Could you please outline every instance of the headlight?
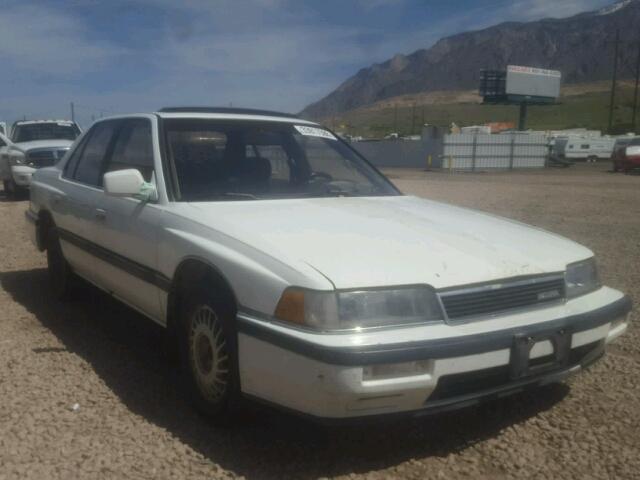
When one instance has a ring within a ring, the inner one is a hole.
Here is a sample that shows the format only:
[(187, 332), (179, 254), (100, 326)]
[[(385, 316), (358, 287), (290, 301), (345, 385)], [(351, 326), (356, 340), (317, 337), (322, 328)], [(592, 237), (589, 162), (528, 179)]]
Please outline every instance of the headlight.
[(443, 313), (434, 290), (426, 286), (405, 287), (327, 292), (312, 291), (293, 287), (285, 290), (274, 313), (278, 319), (319, 330), (348, 330), (387, 326), (395, 326), (443, 321)]
[(25, 163), (25, 161), (26, 157), (24, 153), (20, 152), (13, 152), (10, 157), (10, 164), (13, 165), (19, 165)]
[(571, 298), (586, 294), (600, 288), (600, 283), (597, 268), (594, 257), (590, 259), (568, 265), (565, 276), (566, 290), (567, 297)]

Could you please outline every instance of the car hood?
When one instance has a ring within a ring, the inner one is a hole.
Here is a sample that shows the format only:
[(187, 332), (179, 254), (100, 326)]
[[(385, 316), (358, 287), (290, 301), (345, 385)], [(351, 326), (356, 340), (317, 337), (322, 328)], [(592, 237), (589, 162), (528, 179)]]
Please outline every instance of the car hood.
[(593, 255), (588, 249), (576, 243), (543, 230), (488, 214), (409, 196), (394, 197), (326, 198), (289, 200), (191, 203), (194, 219), (284, 261), (302, 261), (313, 267), (340, 289), (390, 285), (429, 284), (436, 288), (441, 288), (520, 276), (563, 271), (568, 263), (585, 259)]
[(26, 142), (14, 143), (13, 147), (25, 152), (33, 149), (48, 148), (67, 148), (72, 145), (73, 141), (62, 139), (55, 139), (51, 140), (38, 140)]

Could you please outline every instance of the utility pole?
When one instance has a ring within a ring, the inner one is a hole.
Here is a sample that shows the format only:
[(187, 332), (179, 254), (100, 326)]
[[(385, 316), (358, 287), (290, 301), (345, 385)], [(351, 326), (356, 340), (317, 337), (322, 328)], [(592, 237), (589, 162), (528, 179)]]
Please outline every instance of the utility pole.
[(412, 120), (411, 131), (411, 135), (413, 135), (415, 130), (415, 111), (416, 107), (415, 104), (413, 104), (412, 109)]
[(527, 114), (527, 104), (526, 102), (522, 102), (519, 106), (519, 117), (518, 130), (523, 132), (526, 128)]
[(75, 114), (74, 103), (72, 102), (70, 102), (70, 108), (71, 116), (71, 120), (75, 122)]
[(617, 29), (616, 32), (614, 48), (614, 53), (613, 70), (611, 90), (610, 101), (609, 113), (608, 126), (608, 133), (612, 133), (611, 132), (613, 125), (613, 118), (615, 98), (615, 93), (617, 77), (618, 60), (619, 38), (619, 29)]
[(640, 39), (638, 40), (637, 49), (638, 49), (635, 73), (635, 79), (634, 98), (633, 102), (632, 125), (634, 133), (636, 129), (636, 119), (638, 98), (638, 94), (640, 79)]
[(396, 133), (398, 132), (397, 125), (397, 119), (398, 121), (397, 114), (397, 104), (395, 104), (394, 107), (394, 133)]

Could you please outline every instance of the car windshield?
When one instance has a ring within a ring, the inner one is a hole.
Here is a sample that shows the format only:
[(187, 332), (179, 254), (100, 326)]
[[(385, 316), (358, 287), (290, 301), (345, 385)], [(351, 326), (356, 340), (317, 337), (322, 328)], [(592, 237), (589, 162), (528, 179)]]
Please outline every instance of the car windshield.
[(49, 123), (19, 124), (14, 127), (13, 140), (16, 143), (40, 140), (51, 140), (56, 139), (75, 140), (80, 133), (79, 128), (73, 123), (51, 122)]
[(286, 123), (179, 119), (168, 119), (163, 123), (167, 149), (178, 185), (177, 197), (183, 201), (243, 200), (340, 196), (386, 196), (400, 194), (390, 182), (343, 142), (322, 127)]

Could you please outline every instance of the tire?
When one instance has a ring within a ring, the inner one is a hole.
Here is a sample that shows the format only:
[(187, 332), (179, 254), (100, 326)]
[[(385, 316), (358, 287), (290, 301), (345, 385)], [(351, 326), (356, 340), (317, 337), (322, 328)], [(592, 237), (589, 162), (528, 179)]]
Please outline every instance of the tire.
[(74, 273), (64, 257), (60, 243), (58, 233), (56, 228), (52, 226), (48, 230), (46, 250), (47, 250), (47, 260), (49, 281), (51, 290), (56, 298), (60, 300), (67, 300), (72, 299), (77, 288), (78, 278)]
[(235, 327), (233, 311), (226, 302), (211, 293), (203, 291), (196, 291), (188, 294), (181, 308), (179, 340), (181, 363), (188, 394), (197, 410), (216, 423), (227, 424), (234, 418), (238, 408), (240, 398), (237, 347), (237, 333)]
[(17, 186), (13, 180), (14, 179), (10, 179), (8, 180), (4, 180), (3, 182), (3, 186), (6, 198), (15, 199), (17, 196), (18, 191)]

